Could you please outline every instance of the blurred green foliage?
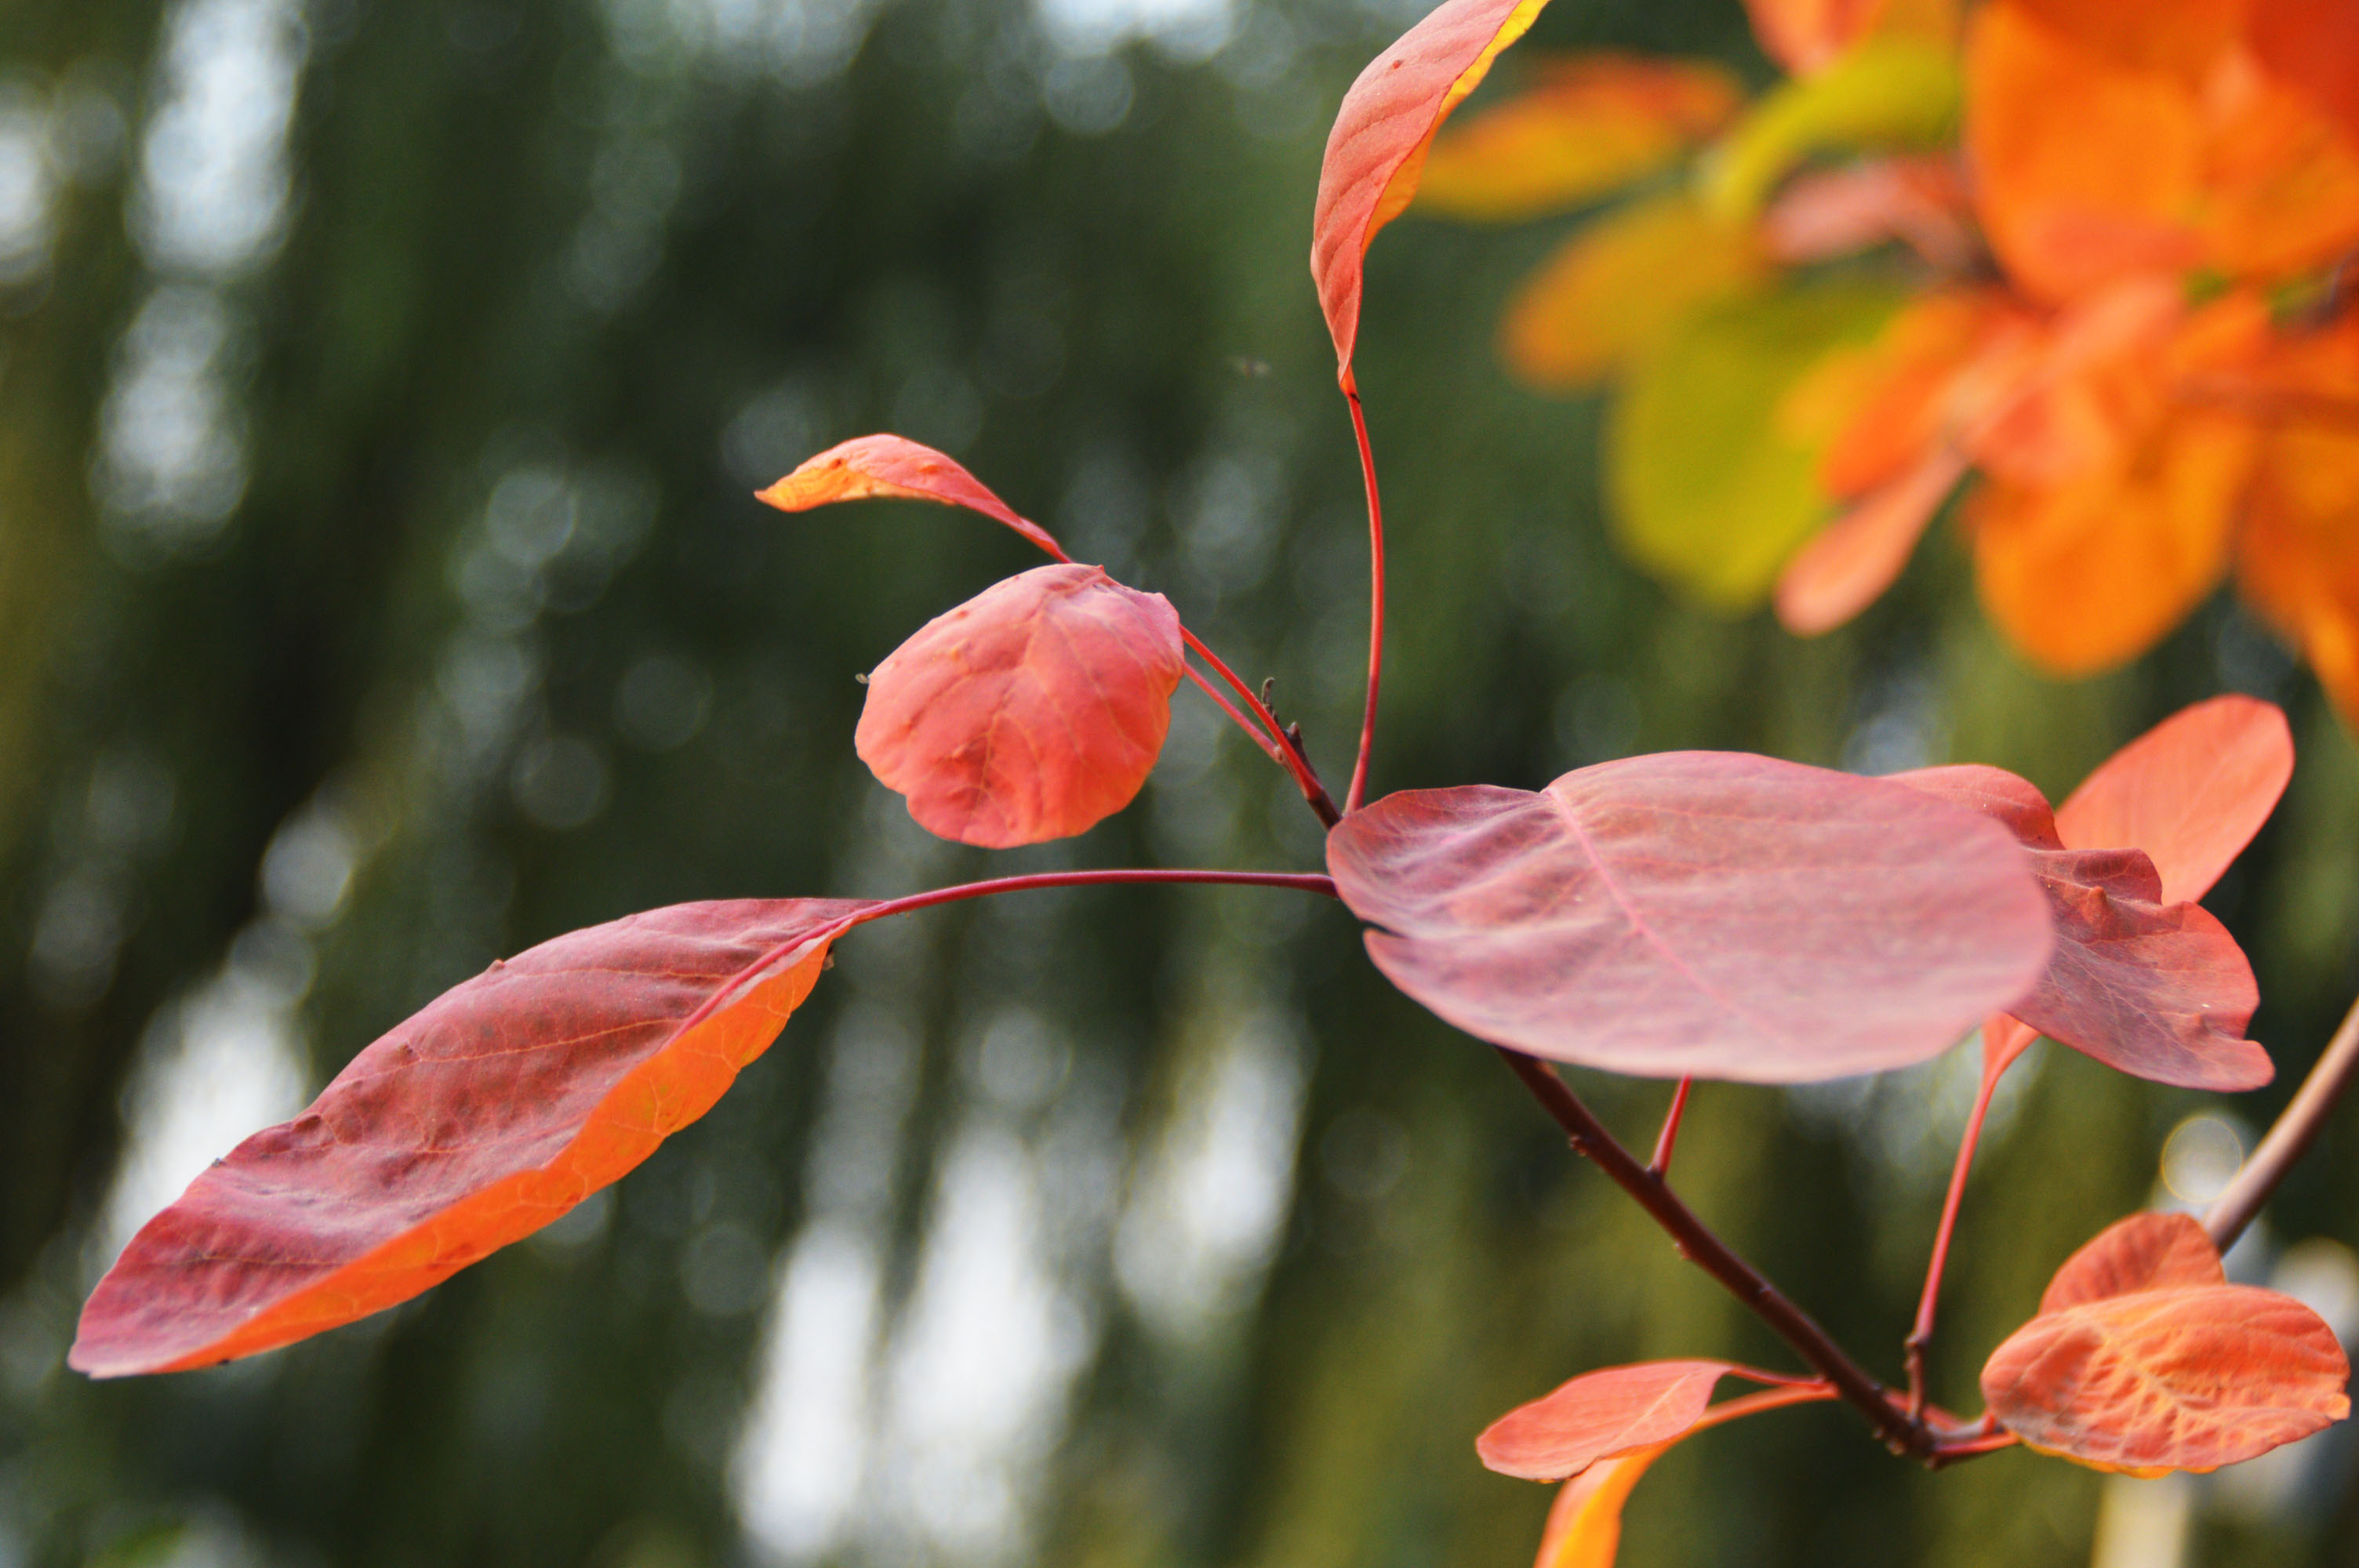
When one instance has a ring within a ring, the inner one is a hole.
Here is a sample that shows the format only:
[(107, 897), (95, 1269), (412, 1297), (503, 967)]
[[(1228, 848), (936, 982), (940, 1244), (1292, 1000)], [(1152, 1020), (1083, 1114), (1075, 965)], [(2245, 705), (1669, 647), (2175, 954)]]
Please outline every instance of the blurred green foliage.
[[(228, 1369), (95, 1386), (60, 1369), (73, 1314), (173, 1126), (235, 1139), (205, 1115), (313, 1088), (367, 1040), (494, 955), (674, 899), (897, 891), (992, 870), (1117, 862), (1315, 865), (1316, 827), (1266, 762), (1185, 698), (1171, 751), (1139, 806), (1073, 844), (990, 858), (926, 841), (850, 756), (861, 672), (922, 621), (1028, 559), (1002, 530), (933, 508), (878, 504), (783, 520), (748, 493), (826, 442), (883, 427), (946, 447), (1088, 558), (1166, 593), (1305, 730), (1331, 779), (1348, 770), (1365, 622), (1356, 465), (1302, 261), (1320, 146), (1343, 86), (1409, 17), (1353, 0), (1255, 0), (1149, 25), (1006, 1), (42, 0), (0, 31), (0, 1563), (470, 1563), (633, 1568), (777, 1560), (1367, 1568), (1527, 1561), (1548, 1496), (1477, 1466), (1470, 1438), (1504, 1408), (1609, 1358), (1782, 1352), (1563, 1149), (1491, 1059), (1380, 983), (1340, 912), (1236, 890), (1103, 891), (947, 909), (851, 940), (811, 1005), (718, 1111), (549, 1239), (514, 1248), (385, 1319)], [(2359, 983), (2359, 761), (2303, 674), (2224, 601), (2122, 676), (2066, 687), (2029, 676), (1979, 624), (1961, 561), (1938, 543), (1856, 627), (1813, 644), (1674, 606), (1611, 553), (1594, 494), (1599, 409), (1510, 389), (1487, 351), (1499, 299), (1544, 243), (1400, 223), (1375, 250), (1361, 362), (1392, 520), (1394, 628), (1376, 787), (1546, 778), (1629, 750), (1712, 745), (1874, 769), (1968, 757), (2017, 768), (2052, 792), (2172, 707), (2231, 685), (2288, 702), (2302, 753), (2287, 806), (2212, 900), (2255, 955), (2280, 1085), (2225, 1109), (2049, 1049), (1975, 1176), (1935, 1362), (1937, 1398), (1972, 1409), (1973, 1370), (2073, 1245), (2149, 1196), (2165, 1134), (2198, 1110), (2265, 1125)], [(1820, 1408), (1720, 1432), (1666, 1460), (1636, 1495), (1627, 1563), (2062, 1565), (2087, 1558), (2099, 1479), (2017, 1452), (1934, 1476), (1890, 1462), (1844, 1411)], [(1894, 1371), (1967, 1078), (1948, 1063), (1872, 1086), (1701, 1091), (1678, 1162), (1690, 1201), (1875, 1366)], [(1559, 0), (1535, 41), (1716, 55), (1764, 78), (1734, 3)], [(2204, 1511), (2204, 1562), (2338, 1563), (2352, 1528), (2346, 1444), (2292, 1506)], [(2359, 1241), (2349, 1111), (2272, 1210), (2274, 1236)], [(1666, 1090), (1591, 1076), (1580, 1087), (1635, 1140)]]

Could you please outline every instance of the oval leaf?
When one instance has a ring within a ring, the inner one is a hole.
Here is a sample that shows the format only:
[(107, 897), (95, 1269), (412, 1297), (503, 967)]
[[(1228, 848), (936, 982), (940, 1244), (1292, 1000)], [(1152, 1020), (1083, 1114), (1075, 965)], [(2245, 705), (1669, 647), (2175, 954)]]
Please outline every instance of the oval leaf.
[(1713, 1386), (1733, 1369), (1724, 1361), (1668, 1360), (1609, 1368), (1580, 1376), (1498, 1419), (1477, 1439), (1477, 1452), (1486, 1468), (1526, 1480), (1552, 1481), (1577, 1475), (1599, 1460), (1677, 1439), (1705, 1415)]
[(300, 1117), (247, 1139), (137, 1233), (87, 1302), (69, 1364), (94, 1377), (189, 1369), (283, 1346), (410, 1299), (482, 1257), (545, 1226), (643, 1162), (668, 1135), (704, 1114), (808, 994), (835, 938), (870, 905), (840, 900), (700, 903), (649, 912), (555, 938), (461, 984), (360, 1053)]
[(2307, 1436), (2348, 1415), (2348, 1361), (2332, 1332), (2314, 1312), (2288, 1296), (2251, 1287), (2220, 1284), (2104, 1297), (2038, 1316), (1999, 1346), (1983, 1370), (1981, 1385), (1990, 1408), (2004, 1426), (2034, 1448), (2099, 1468), (2152, 1475), (2175, 1470), (2211, 1471)]
[(1552, 1506), (1534, 1568), (1614, 1568), (1621, 1532), (1623, 1510), (1636, 1485), (1654, 1461), (1672, 1444), (1666, 1442), (1596, 1464), (1566, 1484)]
[(2038, 1310), (2043, 1314), (2115, 1296), (2160, 1290), (2210, 1286), (2227, 1283), (2222, 1259), (2201, 1224), (2189, 1214), (2147, 1210), (2118, 1221), (2075, 1252), (2057, 1272), (2043, 1295)]
[(812, 457), (790, 473), (757, 494), (757, 498), (782, 511), (796, 513), (842, 501), (867, 498), (916, 499), (970, 509), (1000, 522), (1060, 561), (1069, 559), (1060, 546), (1043, 528), (1016, 514), (959, 463), (939, 451), (892, 434), (880, 434), (853, 438)]
[(1378, 232), (1408, 207), (1416, 191), (1429, 147), (1445, 118), (1486, 75), (1494, 59), (1527, 30), (1547, 0), (1446, 0), (1370, 63), (1345, 95), (1327, 142), (1314, 209), (1311, 271), (1338, 356), (1339, 371), (1347, 386), (1359, 322), (1365, 252)]
[(1906, 1065), (1939, 1054), (1983, 1017), (2020, 995), (2043, 970), (2051, 936), (2043, 901), (2011, 836), (1993, 822), (1897, 785), (1740, 753), (1683, 752), (1625, 759), (1569, 773), (1538, 794), (1481, 786), (1397, 794), (1343, 819), (1329, 835), (1327, 860), (1342, 898), (1375, 929), (1364, 938), (1376, 965), (1408, 994), (1474, 1036), (1540, 1056), (1643, 1076), (1696, 1075), (1762, 1082), (1811, 1081)]
[(942, 838), (994, 849), (1033, 843), (1079, 834), (1132, 801), (1150, 771), (1169, 731), (1170, 695), (1182, 676), (1184, 657), (1178, 618), (1165, 598), (1116, 584), (1098, 567), (1067, 564), (1038, 568), (1001, 582), (920, 629), (874, 670), (855, 739), (857, 752), (885, 784), (906, 796), (913, 818)]
[(2121, 750), (2092, 773), (2055, 814), (2062, 842), (2079, 849), (2134, 845), (2147, 853), (2160, 875), (2162, 903), (2200, 900), (2267, 819), (2289, 779), (2295, 756), (2285, 715), (2274, 704), (2232, 693), (2185, 708)]

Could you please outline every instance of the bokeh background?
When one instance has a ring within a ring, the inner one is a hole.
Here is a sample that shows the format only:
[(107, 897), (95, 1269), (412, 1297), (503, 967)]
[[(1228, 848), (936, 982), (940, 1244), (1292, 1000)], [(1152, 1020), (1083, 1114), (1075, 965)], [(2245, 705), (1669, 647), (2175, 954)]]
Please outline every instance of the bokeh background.
[[(1030, 560), (1005, 531), (946, 510), (882, 503), (788, 520), (748, 493), (826, 443), (883, 427), (945, 448), (1089, 558), (1162, 592), (1298, 720), (1331, 779), (1349, 772), (1366, 615), (1356, 464), (1304, 264), (1320, 147), (1343, 87), (1422, 7), (1396, 0), (22, 0), (0, 12), (0, 1564), (1191, 1565), (1366, 1568), (1528, 1562), (1549, 1493), (1481, 1470), (1470, 1440), (1499, 1411), (1609, 1358), (1784, 1353), (1568, 1153), (1495, 1061), (1379, 982), (1340, 910), (1247, 890), (1104, 890), (1007, 898), (870, 927), (723, 1107), (604, 1197), (395, 1314), (205, 1374), (95, 1386), (61, 1368), (80, 1298), (136, 1225), (245, 1132), (291, 1112), (364, 1043), (489, 959), (563, 930), (678, 899), (889, 892), (1004, 871), (1103, 862), (1315, 867), (1317, 826), (1266, 762), (1183, 692), (1169, 749), (1136, 806), (1071, 844), (992, 857), (929, 840), (851, 755), (855, 678), (924, 620)], [(2071, 1246), (2142, 1203), (2200, 1200), (2284, 1098), (2359, 984), (2359, 757), (2292, 659), (2224, 599), (2125, 673), (2068, 686), (2028, 675), (1979, 622), (1962, 558), (1942, 535), (1860, 624), (1816, 643), (1684, 609), (1614, 557), (1594, 497), (1598, 408), (1513, 389), (1491, 354), (1499, 300), (1551, 240), (1407, 222), (1376, 247), (1361, 363), (1393, 522), (1393, 643), (1376, 787), (1545, 779), (1636, 749), (1735, 746), (1875, 773), (1943, 759), (2002, 762), (2059, 795), (2113, 746), (2187, 699), (2242, 688), (2289, 707), (2301, 760), (2285, 808), (2210, 901), (2255, 955), (2279, 1086), (2230, 1103), (2134, 1082), (2048, 1046), (2013, 1077), (1970, 1199), (1936, 1362), (1936, 1396), (1973, 1409), (1973, 1372)], [(1711, 1434), (1658, 1465), (1631, 1507), (1625, 1564), (2045, 1564), (2090, 1562), (2102, 1520), (2116, 1563), (2359, 1563), (2347, 1436), (2203, 1484), (2118, 1482), (2017, 1451), (1935, 1476), (1893, 1463), (1842, 1410), (1803, 1409)], [(1875, 1082), (1700, 1091), (1678, 1167), (1693, 1204), (1876, 1367), (1892, 1373), (1973, 1066), (1962, 1054)], [(2359, 1322), (2353, 1113), (2343, 1113), (2236, 1263)], [(1557, 0), (1531, 45), (1708, 54), (1767, 80), (1735, 0)], [(1582, 1075), (1579, 1086), (1633, 1141), (1648, 1136), (1667, 1087)]]

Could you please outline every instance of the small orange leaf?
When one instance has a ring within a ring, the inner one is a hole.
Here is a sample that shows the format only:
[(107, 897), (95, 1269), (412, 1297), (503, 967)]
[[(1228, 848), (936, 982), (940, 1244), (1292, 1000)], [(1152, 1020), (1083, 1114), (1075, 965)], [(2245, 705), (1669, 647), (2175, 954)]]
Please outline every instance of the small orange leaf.
[(1756, 38), (1765, 54), (1789, 71), (1799, 75), (1809, 75), (1831, 63), (1878, 24), (1889, 0), (1746, 0), (1746, 7)]
[(1004, 524), (1058, 559), (1068, 559), (1063, 550), (1045, 530), (1016, 514), (960, 464), (939, 451), (888, 433), (852, 438), (819, 454), (758, 494), (758, 499), (782, 511), (795, 513), (842, 501), (875, 497), (919, 500), (969, 508)]
[(1527, 31), (1547, 0), (1446, 0), (1365, 67), (1344, 97), (1327, 142), (1314, 208), (1311, 270), (1339, 362), (1339, 376), (1349, 385), (1361, 308), (1364, 254), (1378, 232), (1407, 207), (1414, 196), (1430, 143), (1451, 113), (1484, 79), (1495, 57)]
[(1922, 533), (1966, 472), (1965, 459), (1951, 447), (1936, 447), (1915, 468), (1862, 499), (1813, 538), (1782, 570), (1774, 600), (1780, 623), (1798, 635), (1815, 636), (1845, 623), (1882, 594), (1899, 576)]
[(1419, 211), (1437, 216), (1487, 222), (1518, 222), (1603, 195), (1669, 165), (1725, 124), (1741, 102), (1741, 89), (1728, 71), (1707, 62), (1657, 59), (1603, 51), (1546, 63), (1534, 85), (1511, 100), (1465, 119), (1432, 143), (1415, 202)]
[(2348, 1361), (2330, 1328), (2313, 1311), (2288, 1296), (2251, 1287), (2213, 1284), (2142, 1292), (2086, 1301), (2032, 1319), (1995, 1350), (1981, 1375), (1985, 1400), (2002, 1424), (2033, 1448), (2098, 1468), (2149, 1475), (2176, 1470), (2208, 1472), (2310, 1435), (2348, 1416)]
[(1006, 848), (1078, 834), (1131, 802), (1150, 771), (1169, 731), (1169, 697), (1184, 673), (1179, 619), (1165, 598), (1116, 584), (1097, 566), (1063, 564), (1038, 568), (1004, 581), (920, 629), (875, 669), (855, 738), (856, 752), (885, 784), (906, 796), (913, 818), (940, 837), (989, 848)]
[(1546, 389), (1572, 389), (1594, 384), (1651, 347), (1695, 309), (1735, 295), (1763, 276), (1763, 261), (1748, 230), (1714, 218), (1685, 192), (1635, 200), (1580, 230), (1518, 288), (1501, 322), (1501, 351), (1513, 373), (1530, 384)]
[(2161, 876), (2161, 902), (2169, 904), (2201, 898), (2267, 819), (2289, 779), (2295, 756), (2285, 714), (2272, 704), (2233, 693), (2186, 708), (2116, 752), (2085, 780), (2056, 813), (2057, 829), (2066, 846), (2080, 849), (2134, 846), (2147, 852)]
[(705, 1113), (810, 991), (833, 940), (874, 906), (844, 901), (782, 900), (680, 904), (555, 937), (461, 984), (360, 1053), (300, 1117), (247, 1138), (136, 1234), (88, 1300), (69, 1364), (96, 1378), (190, 1369), (281, 1346), (408, 1300), (485, 1255), (549, 1224), (641, 1162), (670, 1134)]
[(2145, 1210), (2117, 1222), (2076, 1251), (2054, 1275), (2038, 1309), (2043, 1315), (2091, 1302), (2142, 1292), (2226, 1284), (2222, 1260), (2202, 1225), (2189, 1214)]
[(1566, 1484), (1552, 1505), (1534, 1568), (1614, 1568), (1622, 1529), (1622, 1515), (1629, 1496), (1648, 1467), (1672, 1444), (1667, 1441), (1597, 1463)]
[(1498, 1419), (1477, 1438), (1476, 1450), (1486, 1468), (1527, 1480), (1551, 1481), (1577, 1475), (1596, 1462), (1674, 1440), (1692, 1428), (1705, 1414), (1714, 1385), (1733, 1369), (1727, 1363), (1710, 1360), (1669, 1360), (1618, 1367), (1583, 1374)]
[(2273, 412), (2239, 547), (2239, 579), (2245, 594), (2300, 648), (2349, 725), (2359, 729), (2359, 316), (2348, 315), (2334, 330), (2288, 342), (2271, 371), (2273, 384), (2263, 404)]

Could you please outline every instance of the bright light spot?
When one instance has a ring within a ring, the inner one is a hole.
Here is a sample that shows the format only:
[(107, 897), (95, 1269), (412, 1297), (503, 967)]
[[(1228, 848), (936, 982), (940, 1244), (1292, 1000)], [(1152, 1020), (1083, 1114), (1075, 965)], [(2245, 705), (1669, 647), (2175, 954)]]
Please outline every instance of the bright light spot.
[(789, 1561), (816, 1557), (839, 1537), (863, 1478), (869, 1402), (868, 1383), (882, 1266), (874, 1243), (861, 1232), (838, 1223), (823, 1222), (807, 1230), (789, 1254), (762, 1383), (739, 1444), (734, 1478), (743, 1525), (761, 1543)]
[(47, 272), (53, 236), (53, 209), (56, 181), (51, 147), (51, 116), (35, 95), (18, 83), (0, 84), (0, 287), (14, 287), (32, 282)]
[(172, 284), (153, 291), (123, 339), (116, 370), (102, 410), (93, 484), (120, 541), (147, 552), (191, 547), (211, 540), (242, 498), (247, 477), (243, 419), (232, 398), (225, 374), (234, 324), (219, 294), (211, 288)]
[(158, 103), (145, 135), (138, 191), (134, 199), (134, 227), (152, 266), (222, 273), (244, 265), (276, 243), (287, 204), (288, 175), (286, 142), (303, 50), (299, 7), (290, 0), (182, 0), (168, 21)]
[(2171, 1195), (2185, 1204), (2199, 1206), (2210, 1204), (2223, 1193), (2243, 1165), (2244, 1147), (2238, 1130), (2216, 1115), (2198, 1114), (2183, 1119), (2167, 1139), (2161, 1157), (2161, 1179)]

